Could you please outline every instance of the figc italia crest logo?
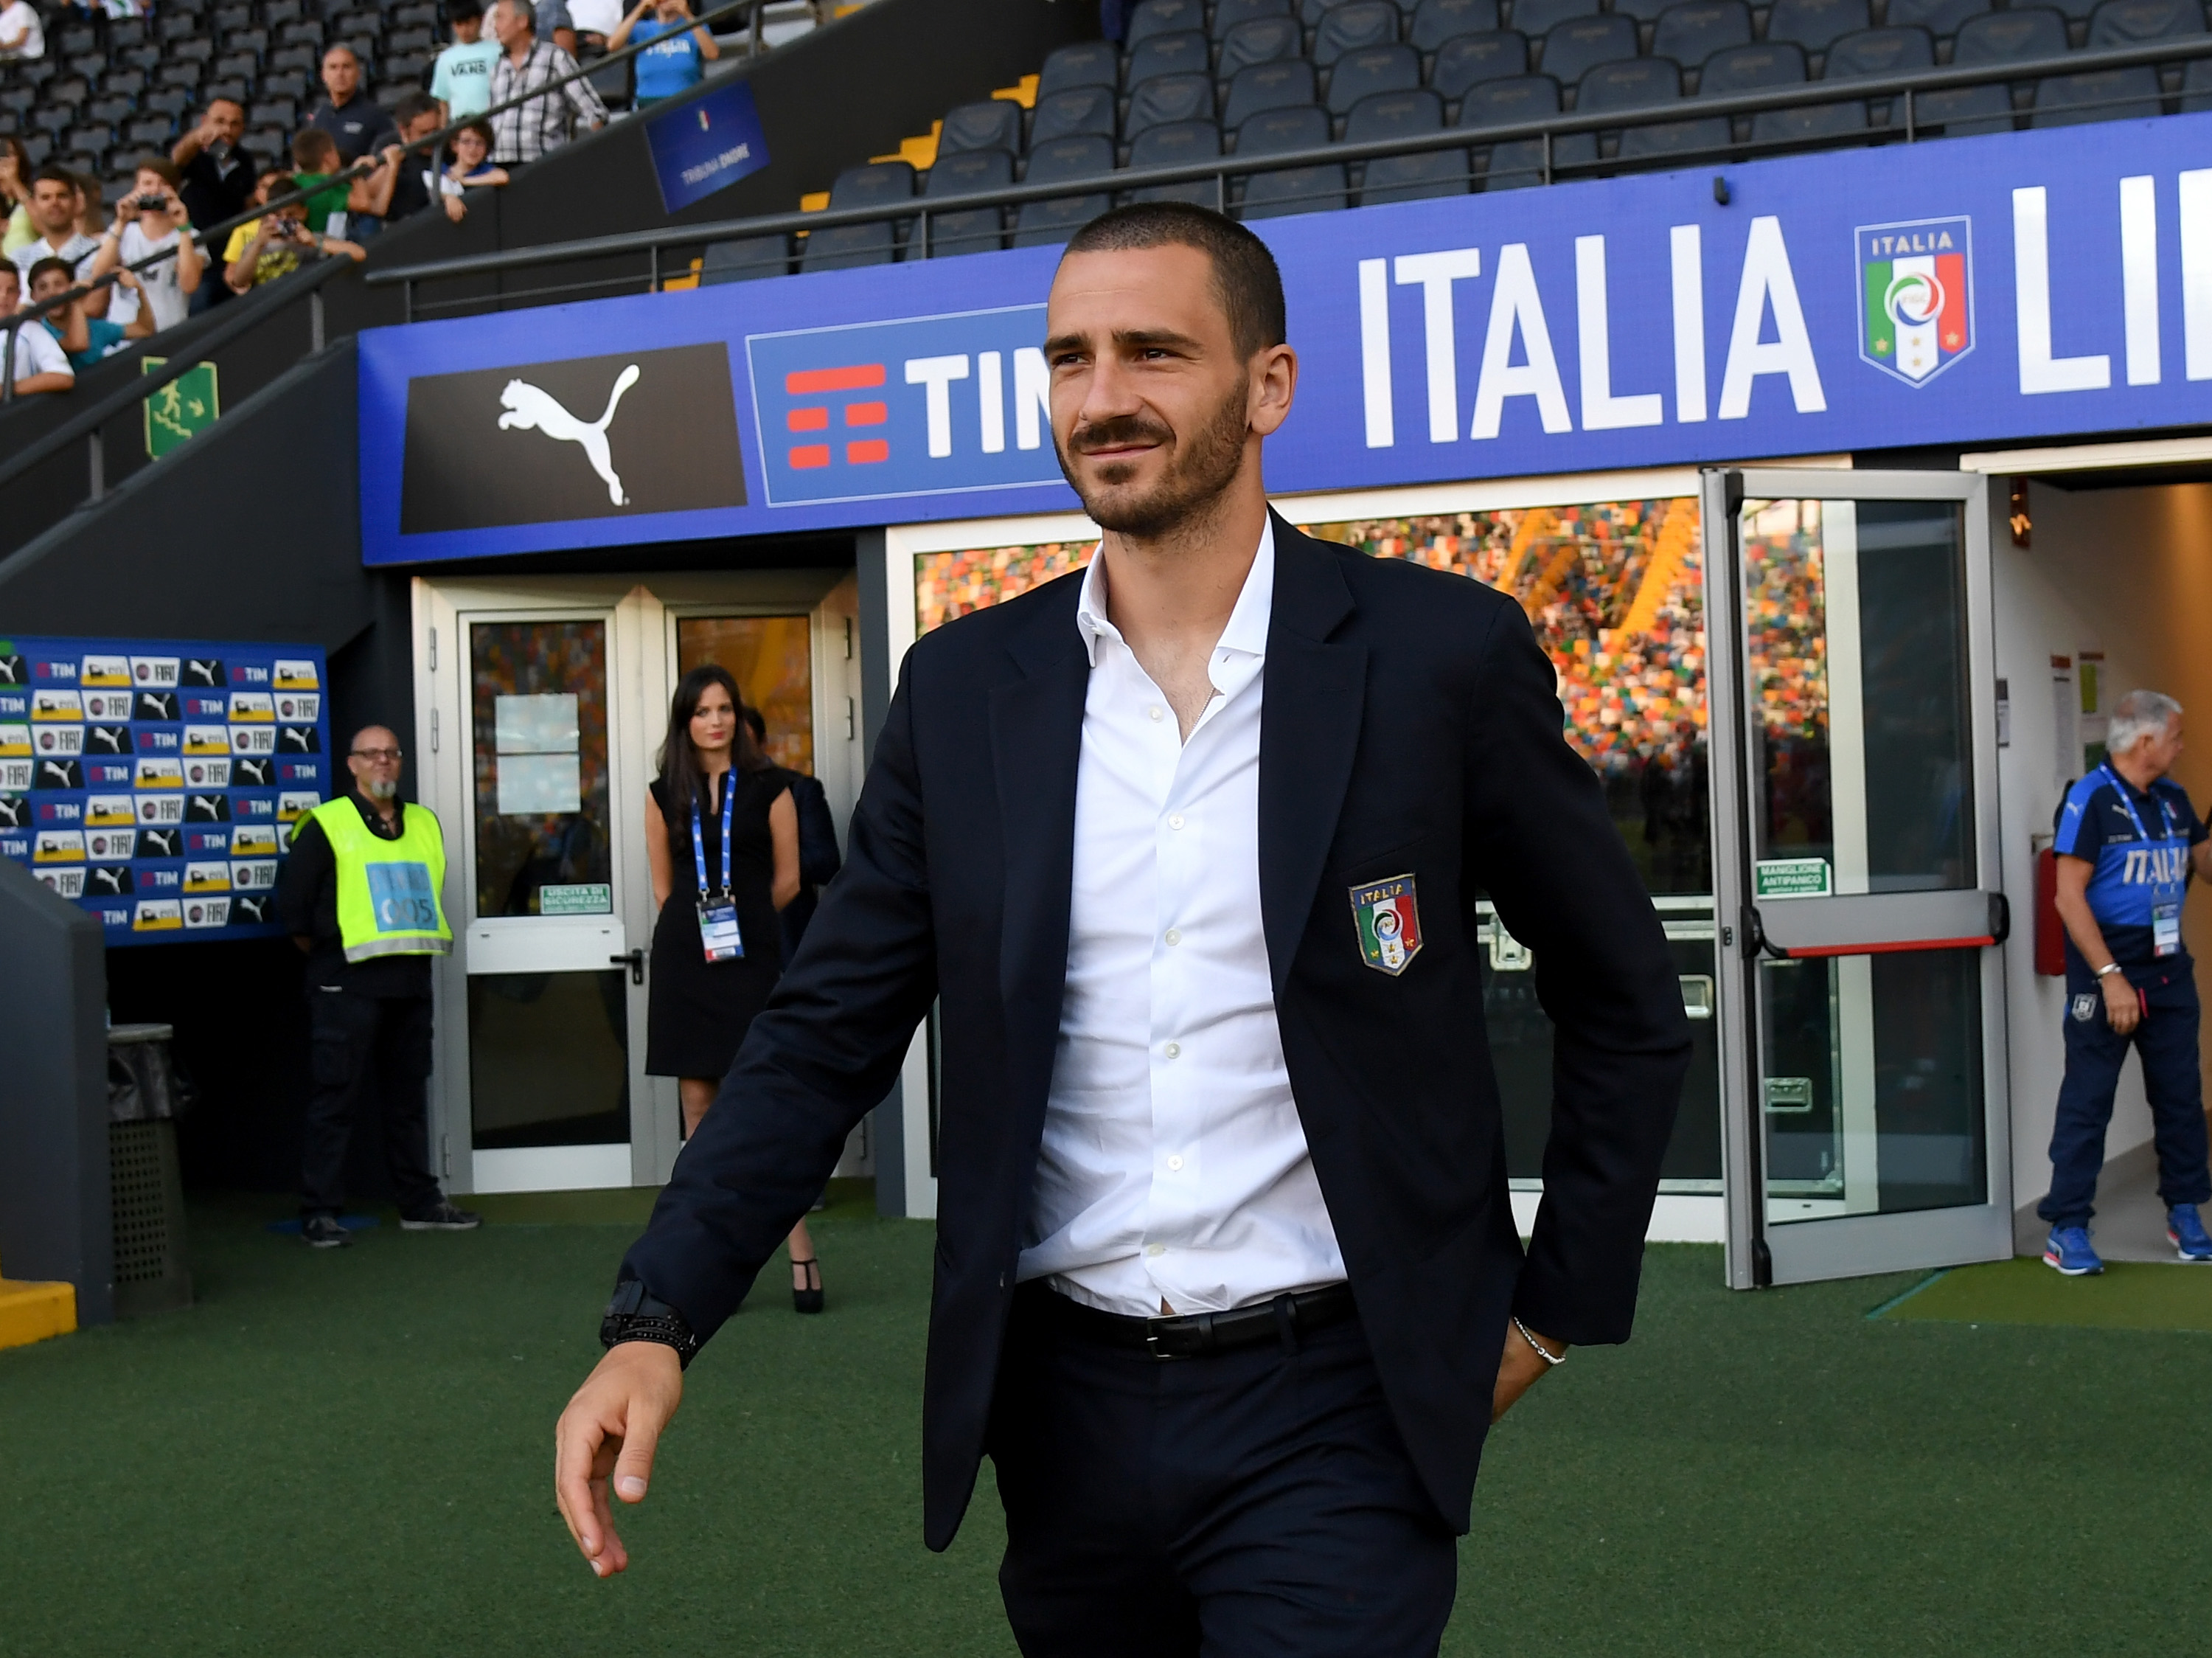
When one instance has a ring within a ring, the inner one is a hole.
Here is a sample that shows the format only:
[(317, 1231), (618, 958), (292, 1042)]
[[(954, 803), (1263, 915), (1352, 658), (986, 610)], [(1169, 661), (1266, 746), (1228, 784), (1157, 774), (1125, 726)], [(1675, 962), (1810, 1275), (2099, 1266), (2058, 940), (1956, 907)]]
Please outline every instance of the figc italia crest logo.
[(1972, 350), (1974, 337), (1970, 218), (1960, 216), (1859, 227), (1855, 233), (1858, 265), (1862, 359), (1909, 385), (1920, 386)]

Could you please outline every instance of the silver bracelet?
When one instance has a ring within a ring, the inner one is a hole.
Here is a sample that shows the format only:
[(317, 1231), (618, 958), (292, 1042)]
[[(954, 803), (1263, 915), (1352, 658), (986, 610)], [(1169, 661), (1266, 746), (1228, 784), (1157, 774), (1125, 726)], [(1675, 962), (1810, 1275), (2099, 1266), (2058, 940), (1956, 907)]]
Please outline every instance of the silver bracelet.
[(1529, 1331), (1527, 1326), (1516, 1315), (1511, 1320), (1514, 1326), (1526, 1344), (1544, 1361), (1547, 1368), (1553, 1367), (1564, 1362), (1565, 1354), (1554, 1355), (1546, 1350)]

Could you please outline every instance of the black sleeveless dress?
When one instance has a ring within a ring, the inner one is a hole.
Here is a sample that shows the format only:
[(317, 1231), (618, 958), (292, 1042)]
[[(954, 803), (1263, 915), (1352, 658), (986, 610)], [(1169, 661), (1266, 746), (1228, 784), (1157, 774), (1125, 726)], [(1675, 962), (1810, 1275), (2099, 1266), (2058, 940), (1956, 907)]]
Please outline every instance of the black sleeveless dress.
[[(723, 775), (722, 788), (737, 789), (732, 813), (731, 880), (745, 954), (740, 958), (710, 963), (704, 956), (696, 910), (699, 897), (690, 814), (672, 814), (663, 780), (654, 779), (650, 790), (666, 826), (672, 886), (654, 928), (650, 958), (647, 1072), (652, 1075), (720, 1079), (726, 1073), (750, 1022), (764, 1004), (781, 972), (778, 917), (772, 899), (774, 861), (769, 810), (788, 785), (776, 771), (744, 773), (732, 768)], [(709, 887), (720, 881), (720, 799), (702, 811), (701, 821)]]

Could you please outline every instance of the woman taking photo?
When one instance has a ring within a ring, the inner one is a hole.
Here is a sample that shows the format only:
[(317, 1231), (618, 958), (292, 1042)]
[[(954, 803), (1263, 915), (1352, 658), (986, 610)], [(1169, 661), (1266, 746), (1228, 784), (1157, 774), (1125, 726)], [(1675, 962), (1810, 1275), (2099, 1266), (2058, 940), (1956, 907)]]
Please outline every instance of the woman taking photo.
[[(686, 1139), (703, 1119), (754, 1016), (764, 1004), (781, 972), (777, 914), (801, 887), (797, 816), (787, 787), (742, 722), (737, 685), (725, 668), (708, 663), (688, 672), (675, 692), (659, 777), (651, 785), (644, 826), (658, 918), (652, 943), (647, 1072), (678, 1077)], [(823, 1308), (821, 1280), (807, 1228), (802, 1220), (788, 1236), (796, 1311), (814, 1314)]]

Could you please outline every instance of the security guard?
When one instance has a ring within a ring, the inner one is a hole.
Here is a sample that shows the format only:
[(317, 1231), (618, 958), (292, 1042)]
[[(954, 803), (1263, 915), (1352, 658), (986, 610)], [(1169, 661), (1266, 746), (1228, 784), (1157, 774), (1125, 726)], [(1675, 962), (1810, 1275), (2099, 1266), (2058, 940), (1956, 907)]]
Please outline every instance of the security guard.
[(303, 1238), (312, 1247), (337, 1247), (349, 1241), (338, 1220), (347, 1148), (357, 1102), (370, 1092), (381, 1101), (387, 1162), (404, 1229), (466, 1230), (481, 1224), (481, 1216), (453, 1207), (442, 1195), (428, 1161), (426, 1086), (432, 1051), (431, 957), (450, 951), (452, 936), (440, 903), (446, 858), (440, 825), (429, 809), (397, 799), (402, 754), (392, 730), (370, 725), (354, 735), (347, 759), (355, 789), (318, 807), (299, 825), (285, 872), (280, 912), (307, 960), (313, 1087), (302, 1131)]
[(2118, 1075), (2131, 1045), (2142, 1058), (2171, 1241), (2182, 1261), (2212, 1261), (2212, 1247), (2197, 1208), (2212, 1198), (2198, 1049), (2199, 1008), (2192, 960), (2181, 939), (2181, 905), (2191, 873), (2212, 879), (2212, 845), (2185, 791), (2165, 775), (2183, 750), (2181, 706), (2162, 693), (2136, 690), (2121, 698), (2109, 723), (2106, 761), (2071, 787), (2059, 810), (2056, 835), (2057, 910), (2067, 935), (2066, 1065), (2051, 1146), (2053, 1180), (2037, 1213), (2051, 1226), (2043, 1259), (2069, 1277), (2102, 1271), (2087, 1231)]

